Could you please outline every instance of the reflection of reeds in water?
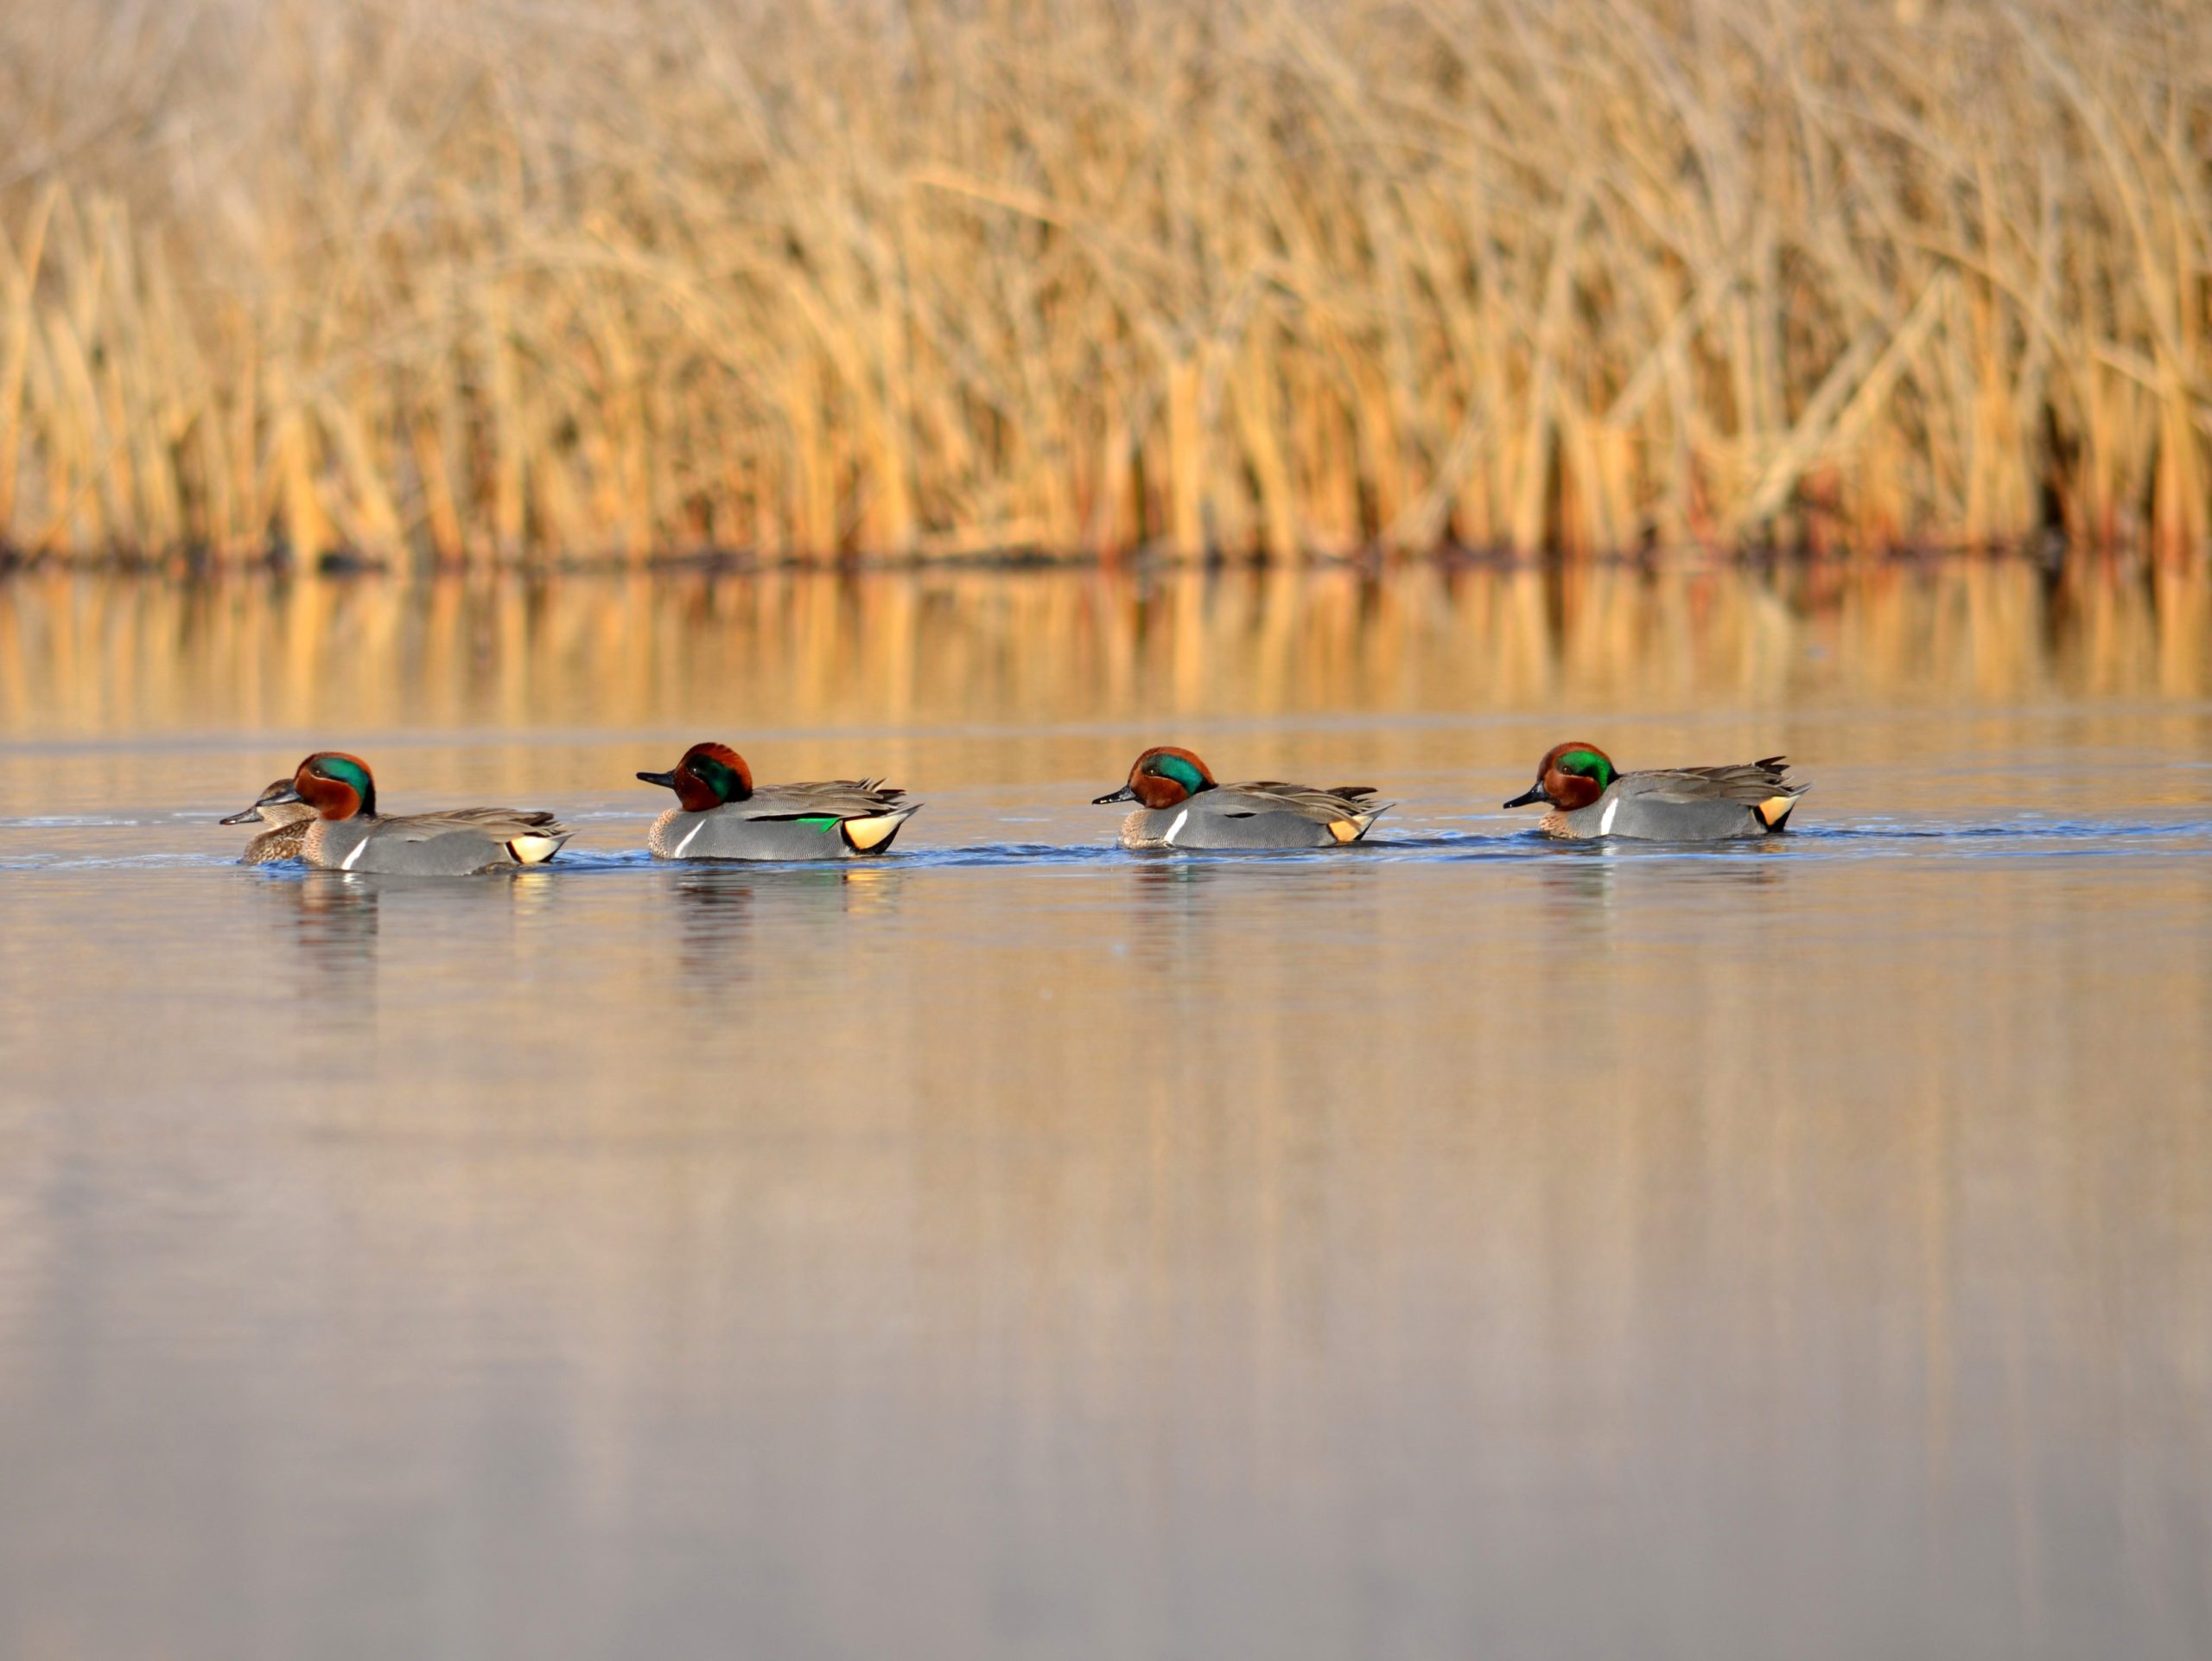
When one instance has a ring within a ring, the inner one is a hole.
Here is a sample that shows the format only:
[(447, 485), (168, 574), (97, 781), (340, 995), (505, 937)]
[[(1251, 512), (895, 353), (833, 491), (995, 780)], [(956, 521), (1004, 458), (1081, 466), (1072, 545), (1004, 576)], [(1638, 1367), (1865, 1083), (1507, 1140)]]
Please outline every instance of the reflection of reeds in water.
[(2212, 690), (2212, 584), (2202, 571), (2164, 570), (2123, 577), (2099, 561), (2047, 575), (2016, 561), (1783, 571), (1411, 570), (1380, 584), (1341, 570), (1173, 573), (1162, 581), (1071, 572), (888, 574), (850, 578), (792, 573), (735, 579), (573, 576), (539, 584), (500, 581), (216, 582), (194, 586), (45, 571), (0, 583), (0, 730), (25, 735), (146, 729), (660, 728), (806, 722), (869, 727), (977, 721), (1022, 724), (1179, 714), (1231, 716), (1318, 711), (1446, 711), (1935, 700), (1970, 703), (2073, 696), (2201, 698)]
[(2212, 9), (1821, 0), (1804, 5), (1577, 0), (1539, 7), (1027, 0), (728, 7), (638, 0), (565, 10), (201, 0), (156, 8), (19, 0), (1, 27), (0, 539), (36, 550), (335, 548), (470, 560), (716, 546), (806, 556), (1007, 547), (1304, 550), (1357, 544), (1611, 548), (1654, 541), (2009, 539), (2056, 524), (2075, 538), (2200, 545), (2212, 514), (2206, 310)]

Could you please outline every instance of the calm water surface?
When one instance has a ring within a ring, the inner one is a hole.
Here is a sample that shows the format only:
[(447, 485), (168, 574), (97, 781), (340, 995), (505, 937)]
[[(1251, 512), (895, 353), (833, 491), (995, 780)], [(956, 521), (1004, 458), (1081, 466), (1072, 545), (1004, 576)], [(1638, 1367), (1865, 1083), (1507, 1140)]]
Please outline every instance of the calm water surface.
[[(16, 582), (0, 600), (0, 1657), (2176, 1657), (2212, 1654), (2212, 640), (2203, 585), (1976, 567), (1844, 577), (1356, 577), (707, 579), (480, 589)], [(217, 818), (321, 742), (368, 754), (390, 809), (488, 800), (560, 806), (583, 832), (555, 869), (445, 884), (242, 869)], [(895, 860), (852, 869), (657, 868), (635, 854), (661, 794), (626, 781), (710, 735), (738, 742), (765, 778), (882, 770), (928, 799)], [(1786, 842), (1720, 851), (1543, 846), (1497, 806), (1567, 736), (1638, 765), (1789, 752), (1815, 785)], [(1131, 857), (1110, 848), (1114, 811), (1084, 805), (1154, 741), (1185, 741), (1230, 773), (1374, 781), (1401, 802), (1370, 846), (1331, 856)]]

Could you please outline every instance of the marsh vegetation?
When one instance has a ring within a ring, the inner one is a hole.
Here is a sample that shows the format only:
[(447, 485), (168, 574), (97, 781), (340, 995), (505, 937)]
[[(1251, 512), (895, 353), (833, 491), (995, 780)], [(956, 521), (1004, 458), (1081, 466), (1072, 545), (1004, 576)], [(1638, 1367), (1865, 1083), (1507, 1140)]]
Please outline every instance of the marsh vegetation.
[(344, 0), (17, 1), (0, 19), (0, 542), (29, 554), (330, 552), (456, 563), (737, 549), (770, 558), (1158, 549), (1290, 557), (1357, 549), (1987, 545), (2041, 537), (2193, 551), (2212, 520), (2212, 8), (2139, 0), (2087, 10), (2047, 0), (1563, 0), (1533, 8), (1477, 0), (824, 0), (802, 4), (639, 0), (486, 8)]

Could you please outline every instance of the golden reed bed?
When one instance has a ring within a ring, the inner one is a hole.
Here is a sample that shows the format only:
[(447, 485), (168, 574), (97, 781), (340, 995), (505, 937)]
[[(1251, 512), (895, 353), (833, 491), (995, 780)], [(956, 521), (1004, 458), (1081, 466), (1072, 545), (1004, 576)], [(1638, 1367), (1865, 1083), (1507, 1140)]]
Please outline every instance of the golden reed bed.
[(2199, 550), (2212, 514), (2212, 5), (1972, 0), (572, 0), (474, 7), (444, 0), (17, 0), (0, 11), (0, 542), (28, 555), (321, 552), (474, 562), (736, 550), (772, 557), (1129, 550), (1314, 551), (2002, 544), (2035, 537)]

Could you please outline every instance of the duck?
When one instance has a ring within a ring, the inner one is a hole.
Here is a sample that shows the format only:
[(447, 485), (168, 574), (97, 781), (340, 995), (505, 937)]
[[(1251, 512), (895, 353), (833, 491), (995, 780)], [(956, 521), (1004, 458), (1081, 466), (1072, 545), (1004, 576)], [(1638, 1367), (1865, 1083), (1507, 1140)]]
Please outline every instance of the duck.
[(1788, 780), (1786, 758), (1777, 755), (1747, 763), (1621, 773), (1605, 753), (1589, 742), (1572, 741), (1556, 745), (1543, 755), (1533, 788), (1503, 804), (1507, 810), (1542, 801), (1551, 808), (1537, 828), (1543, 835), (1575, 840), (1616, 837), (1650, 840), (1715, 841), (1768, 836), (1783, 830), (1800, 797), (1810, 785)]
[(791, 861), (873, 857), (887, 853), (902, 826), (924, 804), (902, 800), (906, 792), (872, 778), (757, 786), (742, 755), (725, 743), (705, 741), (692, 745), (669, 772), (638, 772), (639, 780), (675, 792), (678, 803), (658, 817), (648, 833), (648, 848), (656, 857), (671, 860), (747, 860)]
[(575, 833), (550, 812), (478, 806), (418, 815), (385, 817), (378, 813), (375, 780), (365, 760), (340, 752), (317, 752), (302, 760), (287, 787), (269, 799), (273, 805), (302, 802), (315, 813), (305, 831), (301, 856), (313, 868), (353, 872), (429, 875), (462, 875), (547, 862)]
[(1122, 823), (1120, 843), (1131, 850), (1169, 849), (1241, 850), (1324, 848), (1357, 843), (1395, 803), (1374, 803), (1371, 786), (1343, 786), (1324, 788), (1268, 780), (1218, 784), (1202, 759), (1185, 748), (1164, 746), (1147, 749), (1136, 759), (1122, 788), (1094, 799), (1093, 805), (1135, 801), (1141, 805)]
[(249, 808), (218, 821), (226, 826), (257, 823), (272, 826), (251, 839), (238, 862), (248, 865), (292, 861), (301, 858), (308, 827), (316, 816), (315, 809), (292, 794), (292, 780), (283, 777), (270, 783)]

